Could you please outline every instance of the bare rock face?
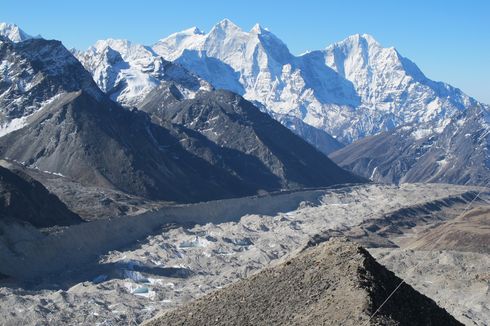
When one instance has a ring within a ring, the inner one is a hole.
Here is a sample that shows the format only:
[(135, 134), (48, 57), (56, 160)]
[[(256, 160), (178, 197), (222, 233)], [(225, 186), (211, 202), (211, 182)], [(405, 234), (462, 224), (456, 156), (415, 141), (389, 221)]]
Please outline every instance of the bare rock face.
[[(151, 114), (154, 120), (169, 129), (168, 124), (179, 126), (182, 130), (179, 142), (190, 152), (214, 165), (221, 166), (247, 184), (257, 189), (270, 190), (279, 188), (286, 189), (304, 187), (315, 187), (341, 183), (364, 182), (362, 179), (338, 167), (322, 153), (268, 115), (262, 112), (250, 102), (238, 95), (228, 91), (220, 90), (198, 94), (194, 99), (184, 99), (176, 93), (176, 88), (158, 88), (149, 94), (140, 109)], [(191, 140), (200, 139), (199, 143)]]
[(376, 262), (366, 250), (355, 244), (338, 239), (334, 239), (315, 247), (309, 248), (282, 264), (264, 270), (248, 278), (226, 287), (189, 304), (171, 311), (144, 324), (148, 326), (167, 325), (356, 325), (364, 324), (377, 325), (461, 325), (455, 319), (433, 301), (416, 291), (406, 283), (402, 285), (373, 318), (369, 318), (401, 281), (398, 277)]
[(144, 113), (127, 111), (109, 100), (99, 101), (81, 90), (81, 92), (65, 94), (39, 112), (29, 125), (6, 135), (0, 139), (0, 152), (2, 156), (22, 162), (27, 166), (68, 176), (86, 185), (91, 185), (121, 190), (130, 194), (140, 195), (148, 198), (163, 199), (174, 201), (194, 201), (243, 195), (248, 189), (241, 190), (238, 180), (187, 152), (182, 148), (168, 130), (151, 123)]
[(91, 76), (68, 50), (59, 41), (39, 39), (29, 39), (16, 43), (4, 38), (0, 42), (0, 56), (2, 77), (0, 83), (0, 135), (19, 128), (27, 123), (27, 118), (52, 100), (61, 93), (77, 91), (83, 89), (94, 97), (101, 98), (103, 94), (93, 81)]
[(11, 171), (0, 166), (0, 221), (13, 222), (27, 222), (38, 228), (56, 226), (66, 226), (81, 223), (82, 219), (77, 215), (69, 210), (56, 196), (52, 194), (41, 184), (25, 174), (19, 171)]

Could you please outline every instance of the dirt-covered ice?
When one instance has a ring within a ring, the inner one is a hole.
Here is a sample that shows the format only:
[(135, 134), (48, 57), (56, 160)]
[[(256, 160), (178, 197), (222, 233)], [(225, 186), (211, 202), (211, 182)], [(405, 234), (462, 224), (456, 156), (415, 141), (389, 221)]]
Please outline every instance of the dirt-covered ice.
[[(246, 277), (304, 246), (314, 236), (328, 230), (346, 230), (367, 220), (380, 219), (400, 209), (424, 204), (450, 197), (457, 197), (476, 189), (462, 186), (409, 184), (394, 186), (371, 184), (321, 192), (316, 200), (300, 202), (296, 209), (270, 215), (245, 215), (233, 221), (214, 223), (190, 224), (165, 224), (160, 231), (124, 249), (107, 252), (96, 261), (76, 270), (44, 278), (35, 286), (25, 286), (21, 288), (14, 284), (0, 288), (1, 305), (0, 324), (10, 325), (67, 324), (113, 325), (122, 323), (135, 324), (154, 316), (158, 313), (186, 302), (242, 278)], [(267, 199), (262, 199), (259, 204), (268, 206)], [(272, 199), (275, 206), (280, 201), (277, 197)], [(196, 215), (196, 209), (191, 207), (188, 211)], [(227, 201), (221, 201), (221, 206), (226, 206)], [(284, 207), (290, 207), (290, 203), (284, 202)], [(425, 218), (430, 218), (430, 211)], [(200, 219), (194, 215), (193, 220)], [(234, 205), (238, 202), (229, 201)]]

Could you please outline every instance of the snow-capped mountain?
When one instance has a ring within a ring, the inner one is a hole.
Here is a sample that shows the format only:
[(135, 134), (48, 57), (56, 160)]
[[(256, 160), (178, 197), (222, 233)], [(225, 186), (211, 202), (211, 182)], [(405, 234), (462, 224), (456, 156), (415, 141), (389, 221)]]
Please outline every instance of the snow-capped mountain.
[[(80, 71), (77, 59), (58, 42), (42, 42), (30, 38), (16, 26), (4, 24), (0, 38), (1, 55), (0, 72), (3, 82), (0, 86), (1, 124), (0, 135), (22, 128), (34, 113), (61, 94), (82, 89), (97, 98), (103, 93), (92, 82), (91, 74), (97, 85), (113, 99), (125, 106), (147, 107), (148, 98), (171, 105), (215, 88), (224, 88), (239, 94), (327, 154), (353, 143), (332, 156), (342, 166), (378, 181), (439, 181), (463, 183), (476, 183), (486, 179), (488, 155), (485, 136), (472, 143), (468, 135), (485, 133), (489, 107), (473, 99), (450, 85), (428, 79), (413, 62), (402, 56), (393, 48), (383, 48), (370, 34), (354, 35), (325, 49), (294, 56), (280, 39), (258, 24), (247, 32), (225, 19), (213, 27), (208, 34), (193, 28), (172, 35), (159, 41), (151, 47), (110, 39), (98, 42), (86, 52), (72, 51), (89, 72)], [(469, 160), (481, 162), (482, 170), (472, 169), (471, 175), (462, 177), (456, 175), (469, 164)], [(465, 155), (466, 160), (459, 158), (463, 147)], [(456, 141), (453, 134), (464, 135)], [(158, 91), (148, 97), (153, 90)]]
[(13, 42), (19, 42), (32, 38), (32, 36), (31, 36), (26, 33), (16, 25), (14, 24), (10, 24), (2, 22), (0, 22), (0, 36), (6, 37), (8, 39)]
[[(135, 44), (125, 40), (115, 40), (111, 39), (99, 41), (85, 52), (73, 51), (77, 57), (91, 74), (100, 88), (122, 105), (139, 107), (144, 97), (159, 84), (173, 82), (185, 98), (193, 98), (197, 91), (209, 90), (213, 87), (203, 80), (209, 81), (214, 87), (231, 90), (239, 94), (244, 94), (244, 89), (235, 70), (240, 62), (244, 62), (238, 49), (247, 47), (249, 52), (259, 51), (261, 59), (259, 65), (264, 66), (264, 71), (281, 69), (282, 65), (289, 60), (294, 59), (283, 43), (270, 33), (258, 25), (249, 33), (241, 32), (240, 41), (229, 45), (232, 49), (220, 49), (219, 44), (207, 44), (207, 47), (220, 51), (220, 58), (226, 57), (227, 53), (235, 53), (235, 57), (230, 59), (234, 63), (233, 68), (216, 58), (203, 56), (195, 51), (183, 49), (184, 54), (174, 65), (164, 59), (154, 50), (160, 47), (166, 46), (172, 49), (172, 45), (178, 39), (185, 43), (185, 39), (180, 35), (172, 35), (174, 42), (160, 43), (153, 50), (151, 47)], [(262, 103), (274, 103), (263, 97), (262, 101), (254, 101), (260, 108), (268, 112), (296, 133), (314, 145), (321, 151), (326, 154), (342, 147), (340, 143), (325, 132), (305, 123), (296, 117), (287, 114), (287, 110), (272, 111)], [(226, 19), (211, 31), (216, 38), (226, 38), (225, 34), (229, 33), (228, 29), (238, 31), (238, 27)], [(205, 43), (204, 34), (196, 28), (183, 31), (183, 35), (203, 36), (197, 41)], [(252, 65), (244, 68), (243, 76), (250, 76), (249, 83), (255, 83), (253, 71), (258, 68)], [(265, 86), (271, 85), (271, 77), (266, 73), (261, 78), (260, 83)], [(267, 49), (267, 54), (261, 42), (269, 42), (272, 49)], [(193, 71), (196, 75), (188, 72), (183, 66)], [(330, 71), (331, 75), (336, 76), (335, 72)], [(197, 74), (204, 79), (197, 78)], [(260, 87), (256, 88), (261, 91)]]
[(412, 61), (400, 55), (394, 47), (384, 48), (371, 36), (366, 34), (361, 35), (356, 34), (338, 43), (331, 45), (322, 53), (326, 64), (352, 83), (361, 99), (361, 104), (357, 110), (372, 118), (374, 124), (365, 126), (358, 138), (394, 128), (401, 125), (415, 123), (421, 128), (434, 129), (441, 132), (452, 116), (458, 112), (476, 105), (477, 101), (466, 95), (460, 90), (442, 82), (436, 82), (428, 79)]
[(178, 64), (174, 64), (157, 55), (151, 48), (141, 45), (132, 43), (126, 40), (107, 39), (99, 41), (85, 52), (74, 51), (74, 53), (87, 70), (91, 73), (98, 86), (114, 100), (125, 106), (137, 106), (144, 97), (154, 88), (162, 83), (173, 82), (184, 96), (191, 98), (195, 96), (196, 92), (203, 90), (207, 91), (213, 89), (210, 84), (194, 75)]
[[(120, 84), (127, 87), (131, 78), (157, 78), (150, 73), (162, 73), (162, 79), (153, 86), (144, 102), (149, 113), (159, 108), (166, 97), (174, 100), (174, 109), (187, 113), (184, 120), (191, 125), (172, 121), (167, 115), (150, 114), (131, 108), (124, 108), (112, 100), (97, 85), (91, 75), (75, 57), (58, 41), (32, 38), (17, 43), (1, 36), (0, 41), (0, 116), (3, 128), (0, 137), (0, 158), (17, 162), (25, 167), (60, 174), (83, 185), (107, 188), (153, 199), (186, 202), (252, 195), (260, 191), (327, 186), (338, 183), (361, 182), (366, 181), (340, 168), (324, 155), (249, 102), (233, 93), (207, 91), (211, 86), (179, 66), (168, 62), (141, 47), (122, 42), (113, 42), (117, 52), (110, 47), (103, 47), (103, 58), (119, 64), (105, 66), (118, 69), (125, 56), (132, 64)], [(203, 127), (213, 116), (221, 116), (215, 122), (217, 129), (227, 131), (221, 142), (212, 139), (201, 129), (194, 130), (191, 121), (202, 122), (195, 127)], [(157, 124), (150, 118), (158, 116), (162, 118)], [(148, 75), (138, 73), (146, 66)], [(101, 72), (102, 77), (119, 77)], [(143, 86), (136, 95), (144, 96)], [(103, 78), (98, 81), (113, 81)]]
[(247, 33), (230, 21), (225, 19), (213, 27), (209, 33), (205, 34), (195, 27), (172, 35), (157, 42), (153, 47), (154, 51), (169, 60), (173, 60), (207, 80), (217, 88), (227, 89), (243, 95), (247, 99), (259, 102), (268, 110), (274, 112), (279, 120), (285, 115), (299, 118), (311, 126), (330, 132), (338, 129), (339, 121), (347, 119), (346, 113), (359, 104), (359, 98), (352, 84), (323, 63), (319, 64), (292, 55), (285, 44), (271, 32), (257, 24)]
[[(483, 136), (474, 139), (474, 135), (486, 135), (487, 125), (483, 117), (488, 116), (489, 107), (466, 95), (460, 90), (445, 83), (432, 81), (411, 61), (403, 56), (393, 47), (385, 48), (369, 34), (353, 35), (324, 49), (294, 56), (276, 36), (257, 25), (247, 33), (228, 20), (223, 20), (207, 34), (195, 28), (171, 35), (157, 42), (152, 49), (169, 60), (174, 60), (208, 80), (214, 85), (241, 93), (246, 98), (261, 104), (270, 114), (293, 130), (301, 130), (298, 121), (330, 134), (345, 144), (353, 143), (332, 156), (340, 165), (373, 180), (387, 182), (420, 181), (482, 184), (487, 179), (489, 159), (487, 137)], [(295, 131), (306, 139), (308, 133)], [(318, 147), (317, 141), (307, 139)], [(296, 123), (285, 123), (295, 118)]]
[(453, 116), (441, 132), (419, 129), (417, 124), (403, 126), (393, 130), (360, 140), (334, 153), (330, 156), (337, 164), (358, 174), (377, 182), (399, 183), (404, 182), (438, 182), (460, 184), (472, 184), (487, 185), (490, 181), (490, 157), (488, 153), (490, 149), (490, 115), (487, 107), (475, 106)]
[(215, 87), (228, 89), (242, 94), (245, 98), (262, 103), (267, 109), (279, 114), (286, 114), (300, 119), (310, 125), (328, 132), (344, 143), (350, 143), (358, 139), (392, 129), (407, 123), (421, 123), (441, 131), (452, 115), (477, 103), (459, 90), (446, 84), (429, 80), (411, 61), (403, 57), (393, 48), (384, 48), (369, 35), (354, 35), (323, 50), (310, 52), (299, 56), (292, 55), (282, 41), (267, 30), (257, 25), (249, 32), (244, 31), (228, 20), (222, 20), (207, 35), (195, 27), (160, 40), (153, 47), (154, 51), (169, 60), (174, 60), (212, 83)]
[(463, 184), (487, 184), (490, 180), (489, 134), (490, 130), (488, 125), (489, 107), (476, 101), (450, 85), (428, 79), (413, 62), (403, 57), (393, 48), (383, 48), (370, 35), (354, 35), (339, 43), (330, 46), (324, 51), (326, 63), (340, 74), (353, 83), (362, 100), (362, 109), (371, 114), (379, 123), (380, 128), (372, 125), (370, 134), (375, 134), (383, 129), (388, 131), (360, 140), (332, 154), (332, 158), (340, 165), (375, 181), (382, 182), (439, 182)]
[(82, 89), (96, 97), (104, 95), (93, 82), (91, 75), (83, 69), (76, 58), (58, 41), (48, 41), (41, 39), (33, 38), (15, 43), (6, 38), (1, 38), (0, 43), (0, 136), (20, 128), (26, 124), (29, 117), (53, 100), (60, 94)]

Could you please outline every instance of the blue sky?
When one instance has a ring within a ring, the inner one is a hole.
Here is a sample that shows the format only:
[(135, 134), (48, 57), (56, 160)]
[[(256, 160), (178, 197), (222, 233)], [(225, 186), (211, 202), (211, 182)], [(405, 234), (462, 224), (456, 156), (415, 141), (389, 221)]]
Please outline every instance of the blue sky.
[(307, 50), (320, 49), (351, 34), (360, 33), (371, 33), (383, 46), (395, 46), (401, 54), (413, 60), (429, 78), (447, 82), (479, 100), (490, 104), (490, 1), (416, 0), (405, 1), (399, 0), (352, 0), (336, 1), (316, 0), (288, 1), (247, 0), (167, 1), (145, 0), (135, 1), (91, 0), (77, 1), (1, 0), (0, 21), (16, 23), (28, 33), (61, 40), (69, 48), (85, 49), (100, 38), (125, 38), (139, 43), (150, 44), (174, 32), (194, 26), (206, 31), (223, 18), (229, 18), (247, 31), (257, 22), (268, 28), (286, 43), (295, 55)]

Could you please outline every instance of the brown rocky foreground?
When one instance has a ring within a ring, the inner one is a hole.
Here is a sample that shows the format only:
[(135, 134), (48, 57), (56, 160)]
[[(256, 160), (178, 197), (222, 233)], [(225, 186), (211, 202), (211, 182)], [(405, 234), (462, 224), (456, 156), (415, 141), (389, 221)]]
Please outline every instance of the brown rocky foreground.
[(405, 248), (416, 250), (454, 250), (466, 252), (472, 252), (486, 254), (490, 253), (490, 207), (477, 207), (464, 214), (439, 225), (420, 234), (413, 242), (408, 244)]
[(292, 258), (279, 264), (203, 297), (191, 303), (170, 311), (145, 323), (144, 326), (185, 325), (461, 325), (455, 319), (433, 301), (415, 290), (407, 284), (403, 284), (373, 318), (369, 318), (402, 280), (377, 262), (365, 249), (354, 243), (337, 238), (314, 247), (308, 248)]

